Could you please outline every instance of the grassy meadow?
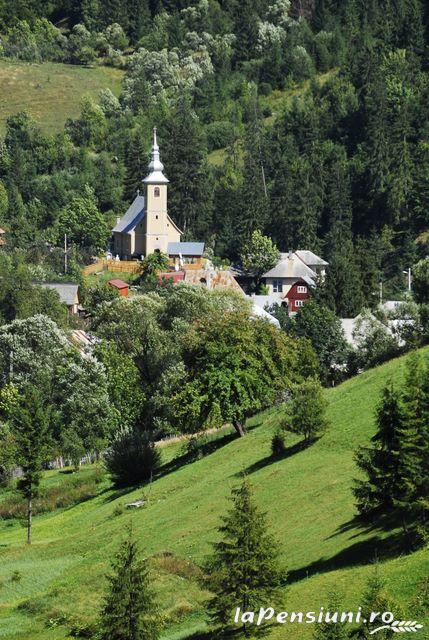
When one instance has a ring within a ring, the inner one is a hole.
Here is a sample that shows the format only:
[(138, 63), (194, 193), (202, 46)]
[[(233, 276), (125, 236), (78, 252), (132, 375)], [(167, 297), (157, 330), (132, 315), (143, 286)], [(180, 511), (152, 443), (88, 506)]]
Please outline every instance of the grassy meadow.
[(56, 133), (62, 129), (66, 120), (79, 116), (81, 99), (85, 94), (96, 98), (102, 89), (110, 88), (115, 95), (119, 95), (123, 76), (123, 72), (117, 69), (99, 66), (88, 68), (80, 66), (48, 62), (40, 64), (6, 60), (2, 59), (0, 63), (0, 135), (4, 133), (6, 120), (10, 116), (22, 111), (28, 111), (34, 118), (43, 131), (47, 133)]
[[(327, 392), (332, 426), (328, 433), (310, 448), (301, 451), (294, 436), (288, 437), (286, 454), (280, 461), (270, 458), (270, 439), (279, 419), (279, 408), (267, 411), (249, 421), (249, 433), (238, 441), (230, 430), (221, 430), (210, 454), (190, 464), (182, 464), (180, 442), (163, 447), (164, 464), (161, 475), (151, 485), (124, 492), (114, 490), (106, 479), (100, 484), (97, 496), (74, 506), (37, 516), (34, 523), (34, 545), (28, 549), (22, 523), (12, 520), (0, 521), (0, 638), (10, 640), (59, 640), (70, 637), (70, 629), (76, 633), (87, 621), (94, 621), (101, 601), (110, 559), (124, 536), (127, 523), (131, 520), (145, 553), (151, 557), (155, 581), (166, 620), (163, 640), (182, 640), (205, 629), (204, 602), (208, 595), (203, 586), (201, 567), (217, 534), (220, 516), (227, 510), (230, 490), (239, 480), (240, 473), (245, 471), (253, 482), (258, 503), (267, 513), (271, 529), (281, 543), (283, 563), (288, 567), (289, 577), (283, 603), (286, 610), (314, 610), (327, 603), (328, 593), (335, 587), (340, 593), (343, 607), (356, 608), (360, 605), (360, 594), (371, 569), (371, 562), (377, 553), (388, 590), (407, 615), (411, 615), (418, 584), (429, 572), (429, 554), (423, 550), (410, 555), (399, 555), (395, 549), (397, 532), (372, 525), (363, 526), (356, 520), (351, 487), (356, 471), (353, 456), (357, 446), (367, 442), (374, 431), (373, 415), (382, 386), (391, 379), (400, 384), (406, 361), (402, 358), (365, 373)], [(271, 639), (308, 640), (312, 635), (312, 626), (297, 625), (273, 628)], [(70, 477), (67, 471), (47, 472), (44, 482), (52, 487)], [(148, 499), (147, 507), (131, 512), (124, 509), (124, 505), (143, 496)], [(419, 640), (429, 637), (424, 629), (418, 636)], [(429, 347), (421, 352), (429, 358)], [(428, 624), (420, 614), (419, 621)]]

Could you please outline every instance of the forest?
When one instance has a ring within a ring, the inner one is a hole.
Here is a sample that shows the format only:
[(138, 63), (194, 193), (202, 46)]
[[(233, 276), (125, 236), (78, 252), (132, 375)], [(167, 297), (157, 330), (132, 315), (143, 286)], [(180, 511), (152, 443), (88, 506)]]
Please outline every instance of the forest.
[[(44, 135), (25, 112), (9, 117), (0, 149), (0, 224), (9, 234), (9, 249), (22, 249), (28, 261), (58, 273), (58, 250), (67, 232), (76, 266), (89, 262), (93, 255), (106, 249), (115, 217), (122, 215), (135, 195), (146, 168), (153, 126), (157, 125), (163, 160), (169, 180), (169, 212), (189, 240), (204, 240), (214, 256), (237, 263), (241, 248), (256, 228), (272, 238), (280, 250), (309, 249), (329, 260), (327, 300), (334, 311), (347, 318), (378, 302), (379, 282), (384, 281), (386, 295), (401, 295), (407, 286), (403, 272), (426, 255), (428, 245), (429, 145), (428, 9), (420, 0), (290, 2), (286, 0), (168, 2), (84, 0), (80, 2), (31, 2), (0, 3), (0, 57), (38, 63), (49, 60), (81, 65), (111, 65), (123, 69), (125, 74), (119, 99), (108, 90), (102, 91), (98, 100), (83, 98), (80, 117), (68, 120), (62, 133)], [(283, 92), (291, 93), (285, 109), (275, 112), (271, 98)]]

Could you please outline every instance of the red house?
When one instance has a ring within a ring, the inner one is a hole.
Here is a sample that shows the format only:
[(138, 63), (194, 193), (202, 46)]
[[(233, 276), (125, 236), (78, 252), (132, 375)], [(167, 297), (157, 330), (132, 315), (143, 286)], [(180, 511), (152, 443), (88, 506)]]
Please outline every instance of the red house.
[(310, 297), (309, 285), (305, 281), (300, 279), (295, 283), (291, 286), (285, 297), (285, 301), (287, 302), (290, 313), (297, 313), (304, 306), (306, 302)]

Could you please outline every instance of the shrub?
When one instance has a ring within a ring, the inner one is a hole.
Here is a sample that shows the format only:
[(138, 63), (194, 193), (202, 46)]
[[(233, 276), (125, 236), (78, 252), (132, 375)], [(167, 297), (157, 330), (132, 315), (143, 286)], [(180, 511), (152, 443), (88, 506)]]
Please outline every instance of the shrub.
[(285, 449), (284, 435), (282, 431), (278, 430), (273, 436), (271, 443), (271, 449), (273, 457), (280, 457), (284, 453)]
[(229, 146), (235, 141), (235, 129), (233, 124), (228, 121), (217, 121), (207, 125), (206, 129), (207, 143), (209, 152), (211, 151)]
[(148, 432), (143, 432), (136, 429), (120, 432), (111, 444), (105, 456), (105, 465), (112, 477), (116, 486), (128, 486), (148, 480), (160, 465), (161, 454), (156, 448), (151, 436)]

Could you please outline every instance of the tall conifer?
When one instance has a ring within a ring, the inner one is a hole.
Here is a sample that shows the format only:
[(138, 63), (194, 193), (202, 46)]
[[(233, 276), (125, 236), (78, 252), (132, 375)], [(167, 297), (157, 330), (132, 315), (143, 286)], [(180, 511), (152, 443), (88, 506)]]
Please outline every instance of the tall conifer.
[[(276, 543), (268, 532), (265, 515), (260, 512), (255, 502), (251, 486), (248, 480), (244, 479), (241, 485), (232, 490), (232, 508), (223, 519), (223, 523), (219, 530), (222, 539), (214, 545), (214, 553), (208, 564), (211, 588), (215, 595), (209, 603), (210, 619), (225, 632), (232, 629), (240, 630), (233, 620), (236, 608), (240, 607), (242, 613), (248, 611), (256, 611), (268, 602), (272, 604), (278, 595), (278, 590), (284, 576), (279, 566), (279, 551)], [(247, 635), (249, 630), (246, 624), (238, 623), (241, 627), (241, 632)], [(252, 635), (263, 628), (252, 626)]]

